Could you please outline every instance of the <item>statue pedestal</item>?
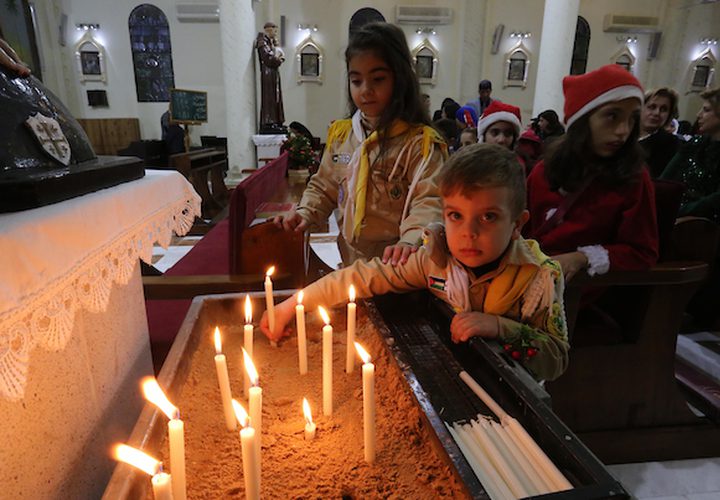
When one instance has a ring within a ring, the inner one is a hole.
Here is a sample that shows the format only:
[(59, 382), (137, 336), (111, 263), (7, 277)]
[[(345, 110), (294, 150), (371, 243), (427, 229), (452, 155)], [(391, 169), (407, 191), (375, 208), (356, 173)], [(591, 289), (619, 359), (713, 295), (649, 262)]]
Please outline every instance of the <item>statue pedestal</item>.
[(287, 138), (287, 136), (283, 134), (279, 134), (275, 135), (253, 135), (252, 138), (256, 148), (257, 168), (264, 166), (268, 162), (280, 156), (280, 148)]

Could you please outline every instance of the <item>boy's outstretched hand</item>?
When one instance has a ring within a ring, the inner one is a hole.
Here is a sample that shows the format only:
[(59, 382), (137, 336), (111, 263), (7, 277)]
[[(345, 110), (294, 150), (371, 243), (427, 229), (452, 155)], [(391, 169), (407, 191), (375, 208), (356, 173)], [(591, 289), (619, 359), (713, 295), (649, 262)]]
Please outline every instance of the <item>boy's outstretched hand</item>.
[(476, 336), (493, 339), (499, 337), (499, 323), (497, 317), (494, 315), (478, 312), (462, 312), (455, 315), (452, 320), (450, 328), (452, 341), (455, 343), (465, 342), (470, 338)]
[(394, 266), (399, 264), (402, 265), (406, 263), (411, 254), (417, 252), (418, 246), (400, 243), (387, 246), (384, 250), (382, 257), (382, 262), (385, 264), (389, 262)]
[(267, 311), (264, 312), (260, 322), (260, 328), (263, 334), (271, 341), (276, 342), (282, 338), (290, 335), (291, 331), (290, 322), (294, 314), (295, 296), (287, 299), (281, 303), (276, 305), (274, 309), (275, 319), (274, 331), (269, 331), (269, 321)]

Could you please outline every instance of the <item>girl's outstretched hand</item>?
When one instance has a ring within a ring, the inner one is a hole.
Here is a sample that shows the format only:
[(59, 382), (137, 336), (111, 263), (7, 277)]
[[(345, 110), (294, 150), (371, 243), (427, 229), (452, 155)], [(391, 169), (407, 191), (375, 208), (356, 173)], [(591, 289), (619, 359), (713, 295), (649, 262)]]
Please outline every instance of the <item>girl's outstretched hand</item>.
[(464, 312), (456, 314), (453, 318), (450, 326), (451, 338), (454, 343), (466, 342), (470, 337), (479, 336), (485, 338), (497, 338), (499, 335), (499, 323), (497, 317), (494, 315), (478, 312)]
[(309, 223), (301, 217), (294, 209), (284, 214), (278, 215), (273, 218), (273, 223), (287, 231), (289, 230), (302, 231), (306, 229)]
[(270, 340), (276, 342), (282, 338), (291, 334), (292, 330), (289, 323), (294, 315), (294, 297), (292, 297), (276, 305), (274, 309), (275, 319), (274, 330), (270, 332), (269, 325), (269, 321), (267, 311), (264, 312), (260, 322), (260, 328), (263, 334)]
[(401, 265), (406, 264), (411, 254), (417, 252), (419, 247), (402, 243), (398, 243), (396, 244), (387, 246), (384, 250), (382, 258), (382, 262), (385, 264), (389, 262), (394, 266), (399, 264)]

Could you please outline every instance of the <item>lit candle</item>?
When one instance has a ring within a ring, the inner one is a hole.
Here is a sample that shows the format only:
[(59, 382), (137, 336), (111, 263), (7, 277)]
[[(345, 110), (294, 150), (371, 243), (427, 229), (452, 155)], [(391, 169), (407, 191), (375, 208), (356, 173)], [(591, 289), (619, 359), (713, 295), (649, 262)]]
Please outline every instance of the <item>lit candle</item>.
[(248, 419), (248, 415), (244, 408), (238, 401), (233, 399), (232, 404), (237, 419), (241, 426), (240, 435), (242, 451), (243, 465), (243, 472), (245, 488), (245, 498), (252, 500), (260, 500), (260, 493), (261, 479), (259, 466), (261, 457), (258, 452), (258, 447), (256, 444), (256, 434), (255, 429), (249, 425)]
[(364, 455), (366, 462), (372, 463), (375, 459), (376, 451), (376, 440), (375, 417), (376, 410), (375, 405), (375, 393), (374, 388), (375, 368), (371, 361), (370, 355), (365, 351), (361, 345), (355, 342), (354, 345), (363, 362), (362, 370), (363, 390), (363, 417), (364, 439)]
[(323, 382), (323, 414), (331, 417), (333, 408), (332, 395), (333, 376), (332, 371), (332, 366), (333, 362), (332, 355), (332, 335), (333, 331), (328, 314), (323, 307), (319, 307), (318, 310), (325, 324), (322, 331), (323, 353), (323, 374), (322, 378)]
[[(245, 314), (244, 337), (244, 348), (251, 357), (253, 354), (253, 333), (254, 331), (252, 323), (252, 305), (248, 294), (246, 294), (244, 309)], [(247, 398), (249, 394), (250, 381), (246, 370), (244, 373), (244, 393)]]
[(173, 405), (162, 390), (154, 377), (146, 377), (142, 382), (142, 388), (145, 398), (160, 409), (169, 419), (168, 426), (170, 460), (170, 464), (172, 475), (172, 483), (173, 497), (177, 500), (184, 500), (186, 497), (186, 481), (185, 458), (184, 435), (184, 423), (180, 418), (178, 408)]
[(347, 306), (347, 331), (346, 354), (346, 373), (350, 373), (354, 371), (355, 355), (353, 347), (355, 340), (356, 318), (355, 289), (353, 285), (350, 285), (349, 290), (349, 302)]
[(161, 462), (146, 454), (139, 450), (123, 444), (120, 444), (115, 447), (114, 452), (115, 459), (133, 466), (152, 476), (151, 481), (155, 500), (173, 500), (172, 487), (172, 479), (170, 474), (163, 472)]
[(223, 407), (225, 420), (228, 430), (235, 430), (237, 425), (236, 419), (233, 413), (231, 402), (231, 393), (227, 368), (226, 358), (222, 351), (222, 346), (220, 333), (218, 327), (215, 327), (214, 340), (216, 352), (215, 361), (216, 369)]
[(249, 390), (249, 413), (251, 426), (255, 429), (256, 435), (256, 443), (258, 447), (258, 455), (260, 450), (262, 430), (262, 390), (259, 386), (259, 376), (254, 364), (250, 356), (244, 348), (243, 351), (243, 357), (246, 372), (251, 382), (251, 386)]
[(272, 286), (271, 276), (274, 272), (275, 268), (276, 267), (272, 266), (266, 271), (266, 276), (264, 284), (265, 293), (266, 301), (266, 307), (268, 318), (268, 324), (270, 332), (274, 332), (275, 321), (274, 312), (273, 285)]
[(304, 417), (306, 421), (305, 430), (305, 440), (310, 440), (314, 439), (316, 431), (316, 424), (312, 420), (312, 416), (310, 407), (308, 402), (306, 398), (303, 398), (303, 409)]
[(301, 374), (307, 374), (307, 343), (305, 325), (305, 317), (304, 306), (302, 303), (304, 293), (302, 290), (298, 293), (297, 300), (297, 305), (295, 306), (296, 316), (296, 324), (298, 340), (299, 370)]

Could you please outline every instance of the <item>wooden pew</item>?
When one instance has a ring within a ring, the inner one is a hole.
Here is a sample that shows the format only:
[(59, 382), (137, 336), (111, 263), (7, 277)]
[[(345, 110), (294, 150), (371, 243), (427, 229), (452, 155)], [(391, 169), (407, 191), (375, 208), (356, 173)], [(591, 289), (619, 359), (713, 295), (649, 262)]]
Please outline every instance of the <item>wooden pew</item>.
[[(212, 219), (227, 205), (229, 194), (224, 182), (224, 173), (227, 169), (227, 155), (225, 150), (209, 148), (176, 154), (169, 156), (169, 167), (181, 172), (192, 184), (202, 199), (202, 212), (203, 218)], [(208, 185), (208, 177), (209, 175), (212, 191)]]
[[(713, 230), (711, 222), (682, 224), (674, 226), (668, 248), (664, 248), (665, 260), (646, 272), (612, 272), (591, 278), (586, 274), (576, 276), (567, 284), (565, 302), (571, 343), (569, 369), (558, 379), (545, 385), (551, 397), (553, 410), (604, 463), (619, 463), (717, 456), (720, 445), (720, 429), (711, 419), (697, 416), (690, 410), (675, 378), (675, 347), (686, 305), (707, 275), (708, 267), (701, 255), (714, 240), (698, 245), (697, 235), (706, 235)], [(589, 324), (579, 320), (581, 295), (588, 286), (607, 288), (605, 296), (614, 299), (610, 322)], [(693, 259), (686, 262), (674, 259)]]

